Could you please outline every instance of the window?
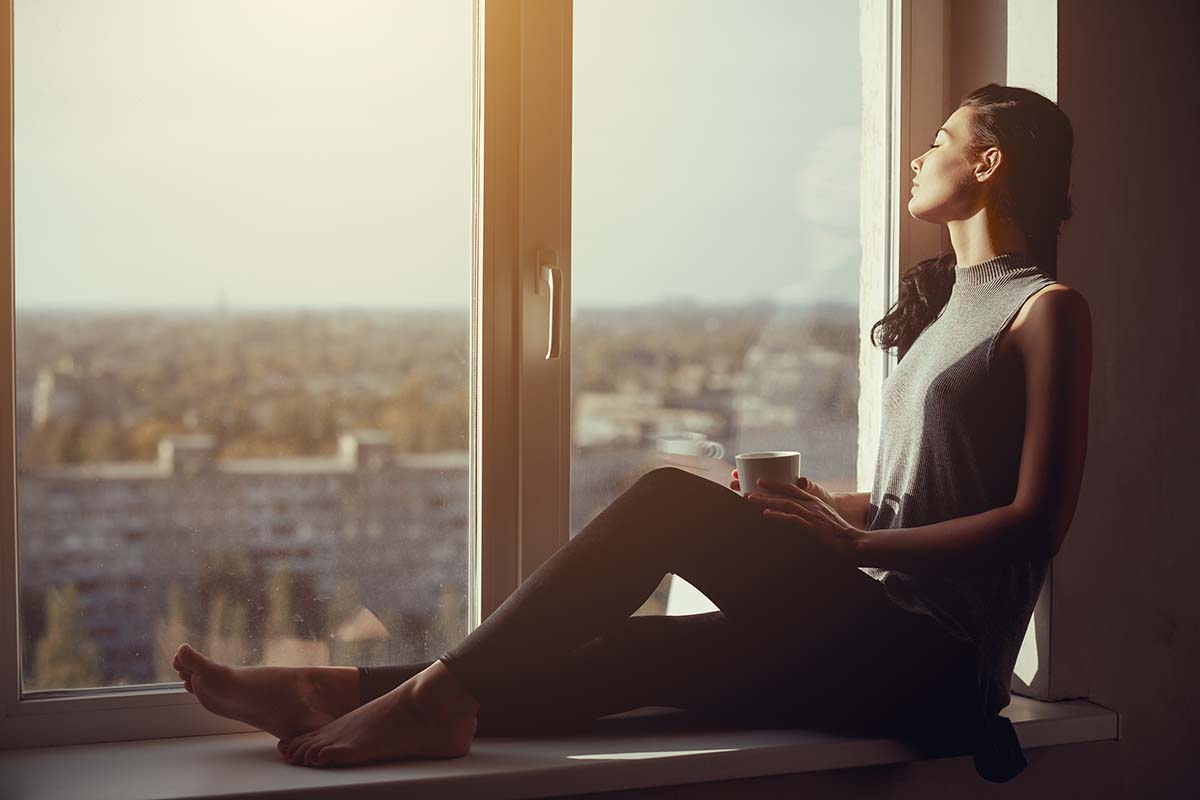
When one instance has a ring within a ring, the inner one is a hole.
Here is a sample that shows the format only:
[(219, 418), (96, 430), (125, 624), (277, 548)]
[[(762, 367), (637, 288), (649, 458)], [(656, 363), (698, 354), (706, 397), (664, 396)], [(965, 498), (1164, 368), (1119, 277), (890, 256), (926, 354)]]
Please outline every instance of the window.
[[(4, 133), (15, 154), (7, 274), (15, 278), (16, 360), (3, 363), (16, 433), (0, 481), (21, 525), (0, 535), (4, 603), (0, 673), (3, 701), (4, 744), (50, 744), (245, 730), (202, 709), (192, 696), (148, 673), (115, 672), (36, 694), (20, 684), (16, 643), (26, 658), (52, 613), (72, 618), (74, 642), (89, 632), (77, 609), (106, 615), (95, 630), (136, 631), (121, 647), (95, 647), (96, 665), (140, 652), (147, 630), (172, 643), (184, 627), (170, 615), (192, 592), (211, 599), (206, 624), (222, 642), (260, 614), (259, 653), (268, 650), (270, 623), (292, 616), (229, 602), (240, 581), (255, 575), (307, 622), (272, 657), (298, 652), (337, 626), (339, 608), (368, 607), (388, 626), (431, 634), (427, 651), (356, 656), (345, 664), (431, 657), (493, 610), (635, 472), (659, 432), (695, 430), (733, 450), (770, 444), (798, 413), (772, 392), (804, 387), (838, 422), (828, 442), (797, 442), (812, 473), (843, 489), (870, 475), (878, 435), (877, 398), (889, 358), (864, 344), (867, 327), (885, 312), (908, 233), (893, 191), (908, 168), (910, 110), (924, 102), (895, 43), (914, 25), (909, 1), (863, 0), (857, 16), (814, 2), (821, 15), (716, 3), (678, 36), (664, 5), (470, 0), (372, 6), (386, 21), (329, 3), (268, 20), (258, 8), (133, 2), (68, 13), (62, 4), (16, 0), (3, 4), (0, 24), (12, 26), (14, 120)], [(827, 74), (778, 74), (793, 48), (785, 28), (829, 24), (847, 74), (835, 86), (862, 97), (804, 132), (794, 104), (833, 108), (807, 88)], [(791, 280), (783, 294), (729, 289), (679, 306), (668, 256), (694, 236), (711, 245), (700, 271), (744, 259), (743, 281)], [(24, 461), (35, 426), (113, 409), (73, 445), (72, 464), (46, 463), (34, 482)], [(731, 105), (754, 84), (760, 105), (736, 104), (730, 118), (661, 114), (676, 94), (700, 87)], [(110, 592), (95, 606), (74, 587), (55, 588), (54, 610), (35, 584), (34, 558), (50, 572), (81, 570)], [(380, 590), (402, 568), (439, 607), (434, 620)], [(391, 541), (430, 555), (430, 569), (386, 565)], [(842, 176), (849, 183), (835, 214), (804, 197)], [(722, 208), (751, 231), (735, 248), (713, 234)], [(175, 587), (153, 574), (185, 558), (203, 564)], [(803, 284), (798, 260), (818, 261), (842, 282)], [(728, 299), (766, 307), (757, 325), (739, 329)], [(706, 365), (694, 355), (730, 330), (739, 342)], [(792, 303), (836, 303), (834, 316), (792, 316)], [(641, 335), (606, 347), (599, 334), (616, 321)], [(647, 85), (639, 96), (603, 97), (602, 84)], [(708, 54), (699, 45), (719, 25), (739, 27)], [(803, 329), (822, 345), (792, 352), (782, 343)], [(320, 271), (347, 248), (374, 248), (355, 262)], [(114, 583), (112, 552), (142, 548)], [(617, 353), (628, 368), (595, 374), (602, 353)], [(139, 296), (118, 320), (94, 309)], [(631, 450), (604, 467), (604, 448), (616, 441)], [(637, 79), (661, 54), (664, 72), (650, 82)], [(778, 169), (731, 154), (753, 147)], [(252, 552), (214, 546), (238, 533)], [(170, 315), (147, 308), (179, 291)], [(62, 306), (87, 299), (93, 314), (66, 313)], [(635, 222), (622, 200), (651, 204)], [(634, 234), (646, 247), (630, 253), (616, 243)], [(601, 56), (611, 41), (629, 49), (621, 59)], [(698, 202), (710, 195), (692, 217), (670, 206)], [(671, 317), (655, 321), (654, 304), (667, 300)], [(757, 179), (771, 185), (764, 197), (748, 196)], [(425, 62), (405, 67), (405, 51), (424, 53)], [(724, 203), (710, 197), (724, 187), (736, 195)]]
[[(860, 171), (861, 109), (858, 5), (805, 3), (765, 6), (720, 2), (693, 3), (683, 15), (677, 3), (624, 2), (576, 3), (573, 20), (572, 155), (572, 348), (571, 535), (648, 469), (671, 464), (727, 484), (734, 454), (757, 450), (801, 450), (802, 470), (835, 492), (857, 489), (860, 243), (858, 185)], [(692, 613), (716, 606), (679, 605), (679, 594), (693, 590), (675, 576), (646, 602), (643, 613)]]
[[(101, 5), (15, 0), (3, 9), (13, 35), (11, 148), (14, 343), (15, 492), (15, 578), (20, 601), (3, 626), (5, 654), (18, 654), (4, 689), (22, 700), (3, 714), (36, 724), (37, 711), (121, 710), (132, 736), (152, 724), (153, 707), (184, 700), (169, 658), (184, 640), (235, 664), (379, 664), (432, 659), (459, 638), (467, 623), (471, 305), (474, 113), (473, 0), (432, 3), (276, 6), (123, 0)], [(375, 641), (343, 640), (338, 633), (366, 609), (390, 634)], [(340, 538), (367, 511), (366, 537)], [(170, 726), (183, 733), (197, 729), (184, 715)]]

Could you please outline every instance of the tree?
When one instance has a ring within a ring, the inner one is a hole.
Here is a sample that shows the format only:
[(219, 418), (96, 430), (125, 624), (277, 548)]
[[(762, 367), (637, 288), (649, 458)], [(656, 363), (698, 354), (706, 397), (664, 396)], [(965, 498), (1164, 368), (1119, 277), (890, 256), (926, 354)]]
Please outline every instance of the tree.
[(243, 606), (231, 604), (225, 592), (217, 592), (210, 601), (205, 648), (209, 657), (222, 663), (233, 664), (245, 664), (248, 653), (247, 616)]
[(126, 452), (129, 457), (135, 460), (153, 460), (157, 458), (159, 441), (164, 437), (181, 432), (185, 429), (181, 425), (155, 418), (148, 418), (140, 421), (126, 433)]
[(158, 656), (155, 661), (156, 679), (160, 682), (172, 682), (178, 680), (178, 676), (171, 663), (178, 646), (191, 638), (191, 629), (188, 618), (188, 608), (183, 589), (177, 584), (172, 582), (167, 592), (167, 616), (156, 621), (155, 634)]
[(316, 609), (312, 575), (302, 574), (294, 579), (280, 563), (271, 573), (267, 598), (267, 613), (266, 632), (263, 642), (263, 663), (280, 666), (310, 666), (330, 664), (331, 642), (327, 637), (317, 638), (322, 626)]
[(128, 446), (123, 431), (110, 420), (98, 420), (89, 422), (83, 426), (79, 434), (78, 448), (81, 461), (86, 463), (102, 461), (119, 461), (128, 459)]
[(34, 467), (52, 465), (79, 461), (78, 452), (78, 438), (83, 424), (75, 417), (63, 416), (50, 419), (45, 425), (30, 432), (21, 451), (21, 467)]
[(467, 625), (465, 599), (465, 587), (456, 583), (445, 583), (440, 586), (437, 620), (437, 629), (436, 633), (441, 635), (448, 646), (453, 646), (465, 638)]
[(292, 590), (290, 577), (285, 567), (279, 563), (272, 572), (269, 584), (267, 599), (267, 615), (266, 638), (293, 637), (295, 628), (292, 616)]
[(76, 587), (72, 582), (61, 589), (53, 587), (48, 590), (45, 598), (46, 628), (35, 649), (34, 673), (29, 683), (32, 689), (57, 689), (95, 687), (100, 683), (97, 649), (87, 638), (82, 623)]
[(363, 606), (358, 581), (346, 576), (340, 576), (325, 617), (328, 622), (327, 636), (331, 649), (331, 663), (369, 665), (386, 664), (388, 632), (370, 610)]

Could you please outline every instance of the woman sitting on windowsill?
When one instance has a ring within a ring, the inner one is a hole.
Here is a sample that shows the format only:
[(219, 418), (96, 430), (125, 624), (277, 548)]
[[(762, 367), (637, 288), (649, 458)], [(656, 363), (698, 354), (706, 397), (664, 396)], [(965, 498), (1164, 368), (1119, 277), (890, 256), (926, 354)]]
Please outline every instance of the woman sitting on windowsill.
[[(998, 712), (1008, 704), (1012, 669), (1050, 560), (1060, 548), (1077, 503), (1086, 449), (1092, 325), (1085, 298), (1055, 279), (1059, 228), (1072, 215), (1068, 188), (1073, 136), (1069, 121), (1054, 103), (1032, 91), (990, 84), (967, 97), (911, 165), (915, 175), (908, 211), (916, 219), (947, 225), (954, 251), (920, 263), (901, 279), (899, 301), (877, 325), (882, 347), (897, 347), (901, 361), (884, 383), (882, 435), (872, 493), (832, 494), (803, 476), (794, 484), (762, 483), (742, 498), (735, 471), (729, 488), (671, 467), (649, 471), (541, 566), (468, 637), (433, 663), (380, 667), (227, 667), (183, 644), (173, 662), (185, 685), (210, 710), (278, 735), (280, 752), (291, 764), (316, 766), (465, 755), (476, 733), (538, 733), (647, 705), (676, 706), (734, 722), (970, 737), (981, 776), (1007, 781), (1025, 765), (1014, 732)], [(680, 575), (710, 598), (721, 610), (688, 616), (632, 616), (668, 572)]]

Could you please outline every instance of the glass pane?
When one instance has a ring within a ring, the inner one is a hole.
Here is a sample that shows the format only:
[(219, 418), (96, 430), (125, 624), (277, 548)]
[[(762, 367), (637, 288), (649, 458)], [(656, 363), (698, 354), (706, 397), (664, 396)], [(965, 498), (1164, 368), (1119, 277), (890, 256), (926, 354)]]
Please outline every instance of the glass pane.
[[(835, 492), (856, 490), (858, 359), (860, 84), (858, 7), (854, 3), (612, 0), (574, 5), (572, 298), (572, 536), (645, 471), (661, 465), (681, 466), (727, 486), (736, 453), (768, 449), (800, 450), (803, 473)], [(642, 613), (695, 613), (715, 608), (691, 586), (669, 576), (641, 609)], [(672, 433), (689, 433), (699, 441), (668, 444), (662, 439)]]
[(169, 660), (183, 641), (229, 663), (370, 665), (433, 659), (465, 634), (468, 525), (468, 360), (471, 297), (471, 1), (292, 3), (17, 0), (15, 4), (16, 316), (20, 612), (23, 689), (53, 690), (177, 681)]

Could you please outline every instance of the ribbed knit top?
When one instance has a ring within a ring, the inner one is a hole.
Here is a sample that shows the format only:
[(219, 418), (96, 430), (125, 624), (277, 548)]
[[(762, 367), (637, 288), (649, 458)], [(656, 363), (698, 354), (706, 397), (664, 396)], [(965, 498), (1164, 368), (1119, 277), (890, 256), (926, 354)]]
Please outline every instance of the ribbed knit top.
[[(868, 530), (911, 528), (975, 514), (1011, 503), (1016, 493), (1023, 439), (1025, 398), (1022, 381), (998, 373), (993, 367), (996, 343), (1029, 296), (1056, 281), (1019, 254), (1003, 254), (979, 264), (955, 267), (956, 280), (949, 299), (937, 318), (924, 329), (883, 384), (882, 430), (868, 514)], [(1042, 558), (935, 576), (914, 576), (897, 570), (858, 567), (881, 583), (891, 599), (906, 610), (931, 616), (956, 639), (977, 645), (983, 714), (995, 715), (1011, 701), (1009, 687), (1017, 655), (1048, 568), (1048, 560)]]

